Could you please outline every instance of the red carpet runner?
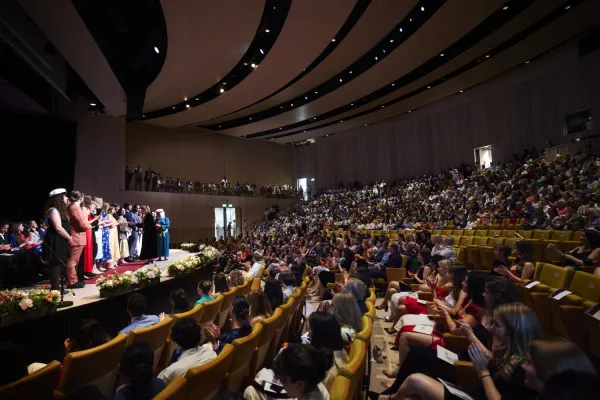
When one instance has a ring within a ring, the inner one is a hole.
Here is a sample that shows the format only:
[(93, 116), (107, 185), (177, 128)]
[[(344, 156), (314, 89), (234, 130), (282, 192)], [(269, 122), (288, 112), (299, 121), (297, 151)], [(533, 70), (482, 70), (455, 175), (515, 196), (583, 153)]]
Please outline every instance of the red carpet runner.
[(144, 266), (149, 260), (137, 260), (139, 261), (132, 262), (119, 266), (112, 270), (108, 270), (101, 275), (97, 275), (91, 279), (85, 280), (85, 284), (95, 284), (96, 280), (101, 276), (107, 276), (116, 272), (119, 273), (123, 273), (129, 271), (134, 271)]

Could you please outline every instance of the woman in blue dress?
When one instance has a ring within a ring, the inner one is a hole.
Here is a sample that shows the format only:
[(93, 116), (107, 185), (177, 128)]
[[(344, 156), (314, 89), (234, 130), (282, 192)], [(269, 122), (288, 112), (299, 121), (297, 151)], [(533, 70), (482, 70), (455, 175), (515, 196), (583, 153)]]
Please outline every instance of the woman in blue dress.
[(108, 202), (104, 202), (101, 209), (100, 227), (99, 230), (101, 231), (102, 257), (96, 260), (98, 263), (104, 264), (103, 267), (109, 269), (114, 269), (111, 252), (110, 245), (110, 237), (109, 232), (110, 228), (107, 226), (110, 222), (106, 213), (110, 205)]
[(169, 232), (170, 224), (170, 220), (166, 217), (163, 209), (159, 209), (155, 211), (157, 215), (156, 223), (157, 235), (158, 259), (160, 262), (163, 258), (168, 261), (170, 240)]

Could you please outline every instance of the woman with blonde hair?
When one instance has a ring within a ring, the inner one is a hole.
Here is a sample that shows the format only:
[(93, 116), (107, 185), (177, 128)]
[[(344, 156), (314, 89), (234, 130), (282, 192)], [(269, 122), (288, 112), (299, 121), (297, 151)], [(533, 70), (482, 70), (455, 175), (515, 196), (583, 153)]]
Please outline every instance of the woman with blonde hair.
[(356, 333), (362, 330), (362, 314), (355, 298), (351, 293), (343, 292), (335, 294), (335, 295), (332, 301), (333, 309), (333, 314), (341, 325), (342, 338), (346, 344), (350, 344), (354, 339)]
[(248, 299), (250, 306), (250, 315), (249, 313), (250, 324), (252, 327), (258, 322), (264, 319), (271, 317), (273, 311), (266, 295), (262, 290), (254, 290), (248, 295)]
[(230, 287), (240, 286), (244, 285), (245, 281), (244, 282), (244, 277), (241, 271), (239, 270), (234, 270), (229, 273)]
[[(468, 349), (468, 354), (472, 361), (481, 381), (482, 387), (474, 397), (478, 399), (498, 400), (502, 398), (511, 399), (536, 399), (533, 391), (525, 386), (525, 374), (522, 366), (527, 359), (529, 347), (539, 336), (539, 325), (535, 313), (521, 303), (509, 303), (501, 305), (494, 310), (490, 330), (493, 337), (491, 351), (479, 343), (471, 344)], [(414, 397), (425, 399), (440, 400), (459, 398), (448, 391), (447, 387), (439, 381), (424, 374), (416, 373), (407, 377), (396, 392), (392, 394), (381, 394), (378, 399), (400, 399)]]
[(103, 208), (107, 216), (106, 218), (108, 222), (104, 226), (109, 228), (109, 244), (111, 253), (112, 261), (110, 265), (111, 267), (115, 267), (118, 263), (121, 257), (119, 242), (118, 222), (113, 215), (116, 211), (113, 205), (107, 202), (105, 202)]

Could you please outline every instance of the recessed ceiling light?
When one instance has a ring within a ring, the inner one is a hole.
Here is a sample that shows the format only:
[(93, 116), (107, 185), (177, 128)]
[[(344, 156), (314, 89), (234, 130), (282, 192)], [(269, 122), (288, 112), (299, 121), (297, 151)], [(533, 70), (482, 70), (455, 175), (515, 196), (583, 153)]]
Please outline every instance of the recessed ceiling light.
[(386, 53), (386, 51), (387, 50), (383, 49), (383, 53)]
[(460, 93), (463, 93), (464, 91), (465, 90), (460, 90)]
[(328, 134), (326, 135), (324, 136), (327, 137), (330, 135)]
[(354, 73), (352, 72), (354, 71), (349, 71), (350, 74)]
[(403, 29), (401, 28), (399, 28), (399, 32), (403, 32)]
[(221, 128), (223, 126), (219, 125), (218, 128)]
[(384, 105), (380, 106), (383, 108), (386, 106)]
[(199, 101), (199, 98), (194, 99), (197, 101)]
[(375, 58), (376, 62), (378, 59), (377, 55)]
[(505, 11), (506, 10), (510, 7), (507, 6), (505, 6), (501, 9)]
[(411, 110), (408, 110), (408, 113), (411, 113)]
[(334, 38), (330, 41), (335, 42), (336, 42), (336, 39)]
[(252, 68), (255, 68), (256, 66), (253, 62), (251, 65)]
[(88, 104), (92, 107), (95, 107), (97, 104), (93, 102), (91, 102)]
[(155, 46), (154, 49), (155, 53), (159, 54), (160, 52), (159, 48)]
[(223, 93), (225, 91), (222, 87), (220, 90), (220, 93)]
[(411, 19), (410, 17), (409, 22), (412, 22), (412, 18)]
[(172, 109), (175, 109), (177, 107), (173, 106)]
[(351, 103), (351, 106), (355, 105), (353, 104), (355, 103)]
[(529, 60), (525, 62), (525, 64), (529, 64), (531, 62)]
[(252, 120), (252, 117), (250, 117), (249, 120)]
[(282, 130), (281, 126), (279, 129), (280, 130)]
[(263, 54), (264, 56), (264, 52), (263, 49), (259, 49), (262, 55)]
[(190, 105), (188, 104), (186, 104), (186, 108), (190, 108)]
[(271, 31), (269, 29), (265, 29), (265, 32), (268, 33)]
[(424, 13), (425, 9), (424, 7), (423, 7), (421, 7), (421, 11), (423, 11)]
[(245, 66), (249, 65), (247, 64), (249, 63), (244, 63)]
[(283, 109), (283, 106), (281, 106), (279, 107)]
[(427, 89), (430, 89), (431, 87), (432, 86), (427, 86)]
[(363, 125), (366, 127), (368, 124)]
[(305, 98), (306, 101), (308, 99), (306, 95)]
[(295, 105), (291, 104), (291, 108), (292, 107)]
[(305, 130), (302, 132), (305, 133), (307, 131)]
[(490, 58), (490, 57), (489, 53), (487, 56), (486, 54), (486, 58)]
[(390, 43), (393, 43), (395, 41), (392, 39), (391, 38)]
[(572, 6), (568, 5), (565, 7), (565, 10), (569, 10), (571, 7)]
[(318, 94), (318, 91), (313, 92), (316, 94)]
[(146, 117), (144, 113), (142, 116), (144, 119)]
[(316, 117), (312, 118), (315, 120), (318, 118)]
[(342, 82), (342, 79), (340, 77), (339, 81)]
[(343, 122), (343, 120), (340, 120), (340, 122)]
[(395, 86), (395, 82), (394, 84), (393, 82), (391, 86)]
[(440, 55), (441, 57), (445, 57), (443, 56), (446, 54), (442, 53)]

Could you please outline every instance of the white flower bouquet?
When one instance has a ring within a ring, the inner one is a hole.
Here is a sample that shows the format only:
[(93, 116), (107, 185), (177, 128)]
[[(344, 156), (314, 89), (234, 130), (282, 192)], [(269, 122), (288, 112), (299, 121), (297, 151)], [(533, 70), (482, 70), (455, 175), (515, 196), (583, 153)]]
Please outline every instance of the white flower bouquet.
[(128, 271), (121, 274), (117, 273), (111, 274), (107, 276), (100, 276), (96, 281), (96, 286), (102, 291), (110, 291), (121, 288), (128, 288), (133, 286), (134, 273), (132, 271)]
[(134, 272), (132, 278), (132, 284), (137, 285), (144, 283), (152, 282), (153, 281), (160, 280), (161, 275), (161, 271), (158, 267), (150, 265), (139, 269)]

